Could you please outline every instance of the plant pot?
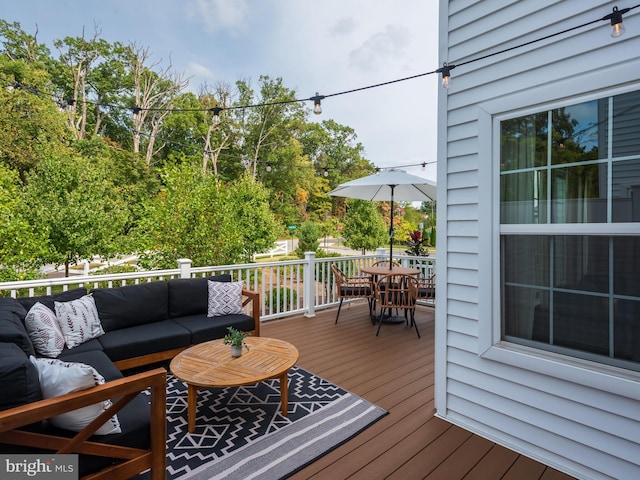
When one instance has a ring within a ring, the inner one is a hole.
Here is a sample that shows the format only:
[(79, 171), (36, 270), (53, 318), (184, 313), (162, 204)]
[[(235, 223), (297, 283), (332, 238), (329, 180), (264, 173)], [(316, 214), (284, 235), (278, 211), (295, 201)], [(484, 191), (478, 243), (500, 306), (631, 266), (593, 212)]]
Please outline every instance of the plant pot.
[(232, 357), (240, 357), (242, 354), (242, 345), (237, 345), (239, 346), (233, 345), (231, 347), (231, 353)]

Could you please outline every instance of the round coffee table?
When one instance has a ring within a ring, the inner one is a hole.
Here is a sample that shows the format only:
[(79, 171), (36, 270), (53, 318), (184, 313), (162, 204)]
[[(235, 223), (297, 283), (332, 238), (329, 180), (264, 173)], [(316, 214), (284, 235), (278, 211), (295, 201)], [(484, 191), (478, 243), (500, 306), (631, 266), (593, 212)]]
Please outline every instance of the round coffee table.
[(277, 377), (280, 381), (281, 409), (284, 416), (288, 414), (288, 371), (297, 362), (299, 355), (297, 348), (285, 341), (266, 337), (248, 337), (244, 340), (250, 350), (244, 349), (242, 356), (232, 358), (230, 346), (224, 344), (222, 339), (202, 343), (191, 347), (178, 354), (170, 363), (170, 369), (173, 375), (188, 385), (188, 431), (192, 433), (195, 429), (197, 402), (197, 393), (199, 388), (221, 388), (253, 384)]

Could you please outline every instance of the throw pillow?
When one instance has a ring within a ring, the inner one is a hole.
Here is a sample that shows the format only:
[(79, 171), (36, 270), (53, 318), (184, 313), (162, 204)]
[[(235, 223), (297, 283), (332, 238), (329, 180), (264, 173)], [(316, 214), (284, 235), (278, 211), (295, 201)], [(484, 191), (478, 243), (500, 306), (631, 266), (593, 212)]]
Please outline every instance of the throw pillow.
[[(105, 383), (104, 378), (92, 367), (83, 363), (67, 362), (57, 359), (38, 358), (31, 356), (30, 360), (37, 367), (42, 394), (45, 399), (87, 389)], [(109, 399), (101, 402), (50, 418), (50, 422), (56, 427), (72, 431), (79, 432), (113, 404)], [(103, 435), (115, 433), (121, 433), (121, 428), (116, 414), (94, 433), (98, 435)]]
[(67, 302), (55, 302), (55, 310), (57, 318), (67, 346), (70, 349), (86, 341), (104, 334), (104, 332), (98, 314), (94, 299), (91, 295), (86, 295), (78, 299)]
[(242, 313), (242, 296), (243, 282), (217, 282), (208, 280), (208, 306), (207, 317), (222, 316), (232, 314), (238, 314)]
[(58, 322), (55, 313), (50, 309), (38, 301), (29, 311), (25, 317), (25, 327), (30, 338), (37, 353), (43, 356), (55, 358), (59, 356), (63, 349), (65, 344), (65, 339)]

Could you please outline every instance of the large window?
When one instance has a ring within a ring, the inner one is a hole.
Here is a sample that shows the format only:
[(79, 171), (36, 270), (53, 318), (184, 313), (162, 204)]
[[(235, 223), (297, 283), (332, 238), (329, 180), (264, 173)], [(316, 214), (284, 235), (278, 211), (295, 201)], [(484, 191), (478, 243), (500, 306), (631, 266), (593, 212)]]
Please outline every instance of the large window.
[(502, 336), (505, 340), (640, 371), (640, 90), (502, 121), (500, 125), (500, 184)]

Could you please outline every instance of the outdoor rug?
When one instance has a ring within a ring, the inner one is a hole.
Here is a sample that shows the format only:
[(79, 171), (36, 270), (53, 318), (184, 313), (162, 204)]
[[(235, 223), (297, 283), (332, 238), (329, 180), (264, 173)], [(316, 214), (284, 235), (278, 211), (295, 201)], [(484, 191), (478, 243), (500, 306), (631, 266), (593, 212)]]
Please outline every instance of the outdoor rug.
[[(289, 412), (287, 417), (281, 416), (279, 380), (267, 380), (254, 385), (220, 389), (199, 389), (196, 431), (190, 434), (187, 427), (187, 389), (184, 383), (169, 374), (167, 386), (167, 480), (256, 479), (265, 480), (286, 478), (356, 435), (386, 414), (385, 410), (295, 365), (289, 372)], [(148, 478), (148, 473), (139, 477)]]

